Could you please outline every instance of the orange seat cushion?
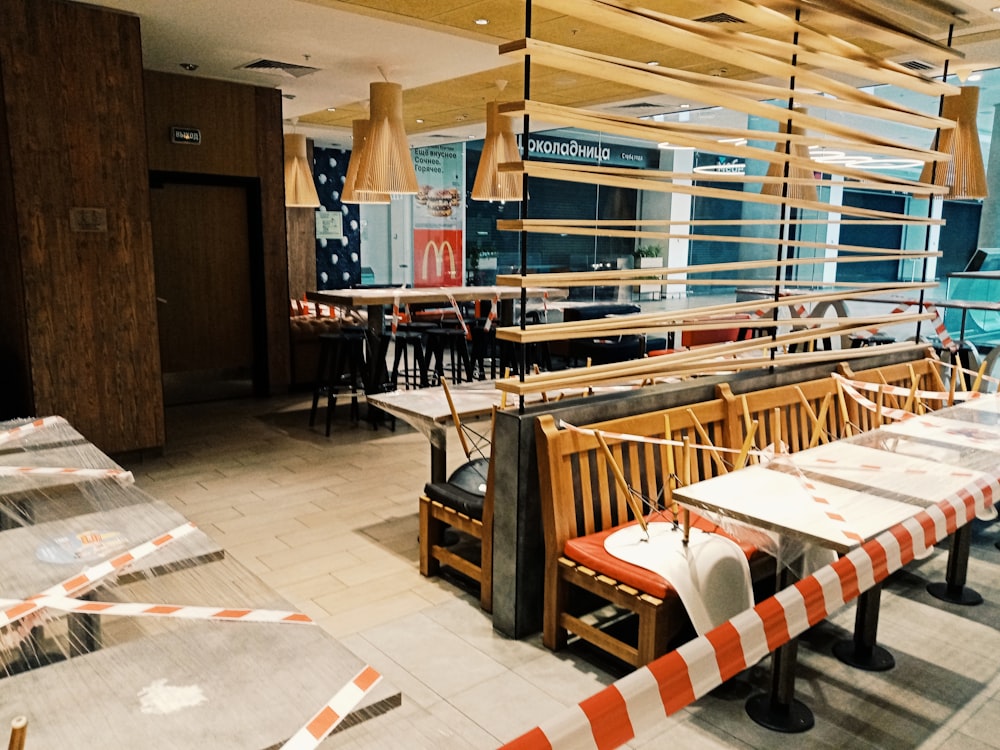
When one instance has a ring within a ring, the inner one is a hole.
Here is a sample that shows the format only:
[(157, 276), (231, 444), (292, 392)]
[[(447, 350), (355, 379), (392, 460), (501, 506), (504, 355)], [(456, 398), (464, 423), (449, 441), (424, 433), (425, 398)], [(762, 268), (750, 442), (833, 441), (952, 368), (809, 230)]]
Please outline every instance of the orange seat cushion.
[[(608, 536), (626, 526), (635, 524), (635, 522), (592, 534), (567, 540), (563, 555), (579, 564), (615, 579), (619, 582), (661, 599), (675, 595), (673, 588), (662, 576), (613, 556), (605, 550), (604, 543)], [(690, 517), (692, 526), (703, 531), (718, 533), (731, 539), (739, 545), (748, 559), (758, 550), (753, 545), (742, 543), (722, 531), (719, 526), (692, 512)], [(648, 515), (647, 521), (666, 522), (673, 522), (673, 515), (668, 511)]]

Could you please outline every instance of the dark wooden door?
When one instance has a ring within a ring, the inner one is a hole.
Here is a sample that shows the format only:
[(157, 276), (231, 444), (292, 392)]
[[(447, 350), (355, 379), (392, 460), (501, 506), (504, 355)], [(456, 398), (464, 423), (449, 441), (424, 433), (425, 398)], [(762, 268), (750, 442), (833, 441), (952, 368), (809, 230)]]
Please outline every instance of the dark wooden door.
[(153, 237), (158, 317), (162, 366), (164, 374), (198, 372), (228, 377), (242, 373), (248, 380), (252, 375), (254, 361), (251, 270), (246, 188), (241, 186), (165, 182), (151, 190)]

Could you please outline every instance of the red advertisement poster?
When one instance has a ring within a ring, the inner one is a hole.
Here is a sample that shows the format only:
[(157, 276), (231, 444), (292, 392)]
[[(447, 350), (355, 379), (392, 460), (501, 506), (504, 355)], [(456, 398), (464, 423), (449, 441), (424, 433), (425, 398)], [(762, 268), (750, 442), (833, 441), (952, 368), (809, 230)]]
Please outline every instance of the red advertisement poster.
[(449, 286), (461, 286), (463, 282), (464, 265), (462, 247), (462, 229), (424, 229), (414, 228), (414, 287)]
[(420, 189), (414, 200), (413, 227), (413, 242), (414, 260), (413, 283), (414, 287), (463, 286), (465, 277), (464, 254), (464, 208), (462, 198), (464, 194), (464, 144), (449, 144), (440, 146), (419, 148), (412, 151)]

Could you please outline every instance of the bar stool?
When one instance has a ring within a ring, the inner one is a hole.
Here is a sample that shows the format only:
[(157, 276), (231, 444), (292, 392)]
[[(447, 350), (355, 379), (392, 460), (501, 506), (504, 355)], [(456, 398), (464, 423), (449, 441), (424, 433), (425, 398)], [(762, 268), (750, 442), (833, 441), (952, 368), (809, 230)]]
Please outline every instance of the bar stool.
[(465, 380), (472, 381), (473, 367), (464, 331), (460, 328), (435, 327), (427, 330), (427, 351), (426, 358), (429, 363), (433, 359), (433, 368), (427, 368), (437, 374), (438, 380), (445, 374), (444, 354), (448, 351), (448, 362), (451, 372), (451, 378), (453, 382), (461, 382), (463, 369), (465, 373)]
[(365, 365), (364, 358), (365, 332), (363, 328), (354, 328), (344, 327), (338, 332), (319, 335), (320, 349), (309, 420), (309, 426), (314, 427), (320, 397), (325, 394), (327, 398), (326, 427), (326, 437), (330, 435), (333, 414), (339, 389), (346, 386), (350, 389), (352, 397), (350, 417), (355, 422), (359, 421), (358, 388)]
[[(402, 330), (398, 329), (393, 340), (394, 354), (391, 381), (394, 386), (398, 388), (400, 372), (403, 376), (403, 385), (405, 389), (425, 387), (428, 385), (427, 368), (423, 345), (424, 335), (417, 330)], [(413, 354), (413, 367), (410, 366), (409, 354), (411, 349)]]

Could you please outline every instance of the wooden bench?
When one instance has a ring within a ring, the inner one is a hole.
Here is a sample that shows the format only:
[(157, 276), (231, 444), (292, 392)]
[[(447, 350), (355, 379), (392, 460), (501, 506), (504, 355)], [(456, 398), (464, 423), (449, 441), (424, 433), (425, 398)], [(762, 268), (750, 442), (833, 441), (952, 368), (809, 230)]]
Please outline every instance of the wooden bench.
[[(536, 423), (546, 558), (543, 627), (543, 643), (554, 650), (563, 647), (572, 633), (632, 665), (640, 666), (665, 653), (670, 642), (689, 621), (675, 592), (663, 578), (654, 573), (612, 557), (603, 550), (603, 539), (611, 532), (636, 520), (625, 493), (615, 484), (612, 466), (594, 434), (559, 428), (550, 415), (544, 415)], [(725, 401), (716, 400), (601, 424), (598, 428), (609, 433), (605, 438), (614, 460), (622, 470), (630, 485), (652, 503), (646, 519), (672, 521), (672, 489), (681, 479), (692, 483), (720, 471), (708, 452), (685, 451), (683, 447), (617, 440), (613, 435), (617, 431), (663, 438), (669, 425), (672, 439), (704, 442), (697, 424), (710, 436), (721, 436), (725, 413)], [(593, 618), (593, 607), (577, 607), (580, 591), (599, 596), (598, 609), (606, 605), (638, 616), (638, 635), (634, 640), (614, 635)], [(717, 531), (714, 524), (692, 514), (692, 525), (705, 531)], [(749, 558), (756, 551), (751, 547), (743, 547)]]
[[(660, 576), (619, 560), (602, 550), (605, 536), (636, 519), (624, 493), (616, 484), (610, 461), (591, 430), (600, 430), (630, 487), (652, 503), (645, 511), (672, 521), (672, 490), (681, 483), (692, 483), (730, 470), (737, 456), (729, 451), (698, 450), (615, 437), (621, 435), (671, 439), (739, 451), (750, 443), (756, 449), (777, 445), (791, 453), (877, 425), (870, 413), (839, 392), (835, 378), (830, 377), (735, 395), (726, 383), (718, 386), (716, 399), (586, 426), (587, 430), (561, 429), (550, 415), (538, 417), (536, 428), (545, 548), (543, 643), (551, 649), (563, 648), (572, 634), (631, 664), (642, 665), (662, 654), (689, 621), (677, 595)], [(854, 373), (842, 365), (840, 374), (853, 379), (940, 391), (939, 362), (929, 359)], [(593, 613), (609, 604), (619, 613), (634, 614), (638, 620), (638, 635), (615, 636)], [(755, 582), (774, 573), (774, 559), (744, 544)], [(581, 606), (581, 591), (598, 597), (598, 606)], [(705, 519), (695, 519), (695, 525), (706, 530), (722, 531)]]

